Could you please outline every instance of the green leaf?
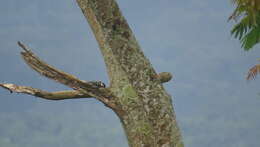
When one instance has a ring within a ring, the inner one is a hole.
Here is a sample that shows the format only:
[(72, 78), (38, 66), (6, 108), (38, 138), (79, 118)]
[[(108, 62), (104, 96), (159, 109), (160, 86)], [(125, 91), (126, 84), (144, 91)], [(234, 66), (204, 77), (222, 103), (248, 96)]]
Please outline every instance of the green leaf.
[[(259, 12), (253, 15), (255, 16), (252, 16), (252, 14), (245, 15), (240, 21), (240, 22), (235, 25), (234, 26), (231, 31), (231, 35), (240, 40), (242, 48), (244, 48), (244, 50), (248, 51), (253, 48), (253, 46), (260, 42), (260, 11), (257, 11)], [(242, 6), (240, 9), (236, 9), (238, 10), (242, 9)], [(253, 19), (254, 18), (256, 19)]]
[(242, 47), (245, 49), (243, 50), (250, 51), (248, 50), (252, 49), (253, 46), (260, 42), (260, 26), (256, 26), (258, 27), (254, 27), (253, 30), (252, 28), (250, 32), (245, 35), (241, 41), (242, 45)]
[(250, 24), (249, 17), (244, 17), (239, 23), (235, 25), (231, 31), (231, 35), (234, 35), (234, 37), (239, 39), (240, 41), (246, 32), (247, 34), (248, 29), (249, 29), (253, 26)]

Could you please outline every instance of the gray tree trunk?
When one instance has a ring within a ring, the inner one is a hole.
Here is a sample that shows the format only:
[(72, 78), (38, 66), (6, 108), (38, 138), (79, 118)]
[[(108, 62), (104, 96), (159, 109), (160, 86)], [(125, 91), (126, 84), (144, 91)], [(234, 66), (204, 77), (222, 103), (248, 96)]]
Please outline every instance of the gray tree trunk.
[(171, 98), (164, 89), (162, 83), (169, 81), (172, 78), (170, 73), (164, 72), (157, 74), (150, 63), (141, 50), (133, 34), (126, 21), (122, 15), (115, 0), (77, 0), (78, 4), (89, 23), (97, 40), (104, 58), (110, 80), (110, 84), (107, 88), (100, 82), (91, 82), (80, 80), (74, 76), (57, 69), (41, 60), (31, 51), (25, 45), (20, 42), (17, 43), (23, 50), (21, 54), (26, 63), (34, 70), (44, 76), (54, 80), (73, 89), (73, 90), (53, 92), (49, 92), (30, 87), (6, 83), (0, 83), (0, 86), (12, 92), (23, 93), (50, 100), (59, 100), (81, 98), (95, 98), (103, 103), (114, 111), (120, 119), (129, 143), (129, 147), (183, 147), (181, 135), (179, 128), (177, 124)]
[(114, 100), (118, 108), (114, 110), (118, 115), (121, 121), (128, 139), (129, 146), (134, 147), (182, 147), (183, 145), (179, 128), (177, 124), (172, 104), (171, 98), (164, 89), (155, 71), (150, 63), (141, 50), (135, 38), (124, 17), (123, 17), (115, 0), (77, 0), (78, 4), (89, 23), (93, 31), (98, 42), (105, 61), (110, 80), (110, 86), (111, 90), (115, 96)]

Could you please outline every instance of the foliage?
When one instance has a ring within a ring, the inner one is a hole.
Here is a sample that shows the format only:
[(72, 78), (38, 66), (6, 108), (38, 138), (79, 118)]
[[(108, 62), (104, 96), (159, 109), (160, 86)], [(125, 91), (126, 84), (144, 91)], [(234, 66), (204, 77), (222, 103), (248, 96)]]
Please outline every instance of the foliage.
[[(260, 42), (260, 0), (232, 0), (233, 4), (237, 6), (236, 7), (234, 11), (230, 17), (229, 16), (229, 20), (234, 20), (238, 23), (232, 28), (231, 33), (236, 38), (240, 40), (242, 48), (246, 51), (247, 51), (253, 48), (253, 46), (254, 46)], [(260, 64), (257, 64), (250, 69), (247, 76), (247, 80), (253, 79), (257, 76), (256, 75), (260, 73)]]
[(231, 33), (234, 37), (239, 39), (242, 45), (242, 48), (247, 51), (251, 49), (255, 45), (260, 42), (260, 1), (258, 0), (232, 0), (232, 1), (236, 6), (235, 10), (229, 18), (229, 20), (235, 20), (236, 22), (239, 21), (236, 25), (232, 28)]

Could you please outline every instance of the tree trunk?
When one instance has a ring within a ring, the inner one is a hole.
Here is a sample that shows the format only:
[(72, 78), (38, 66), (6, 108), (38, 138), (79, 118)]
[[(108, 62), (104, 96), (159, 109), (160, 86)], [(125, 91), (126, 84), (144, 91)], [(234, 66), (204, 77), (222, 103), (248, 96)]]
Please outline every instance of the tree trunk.
[(141, 50), (133, 34), (126, 21), (122, 15), (115, 0), (77, 0), (78, 4), (89, 23), (94, 33), (99, 45), (105, 61), (110, 80), (110, 84), (109, 88), (114, 96), (112, 99), (116, 106), (112, 108), (121, 120), (130, 147), (183, 147), (180, 131), (176, 121), (171, 99), (163, 87), (162, 82), (150, 63)]
[(50, 100), (60, 100), (82, 98), (95, 98), (103, 103), (117, 114), (121, 121), (130, 147), (183, 147), (180, 131), (177, 124), (172, 104), (171, 98), (164, 89), (162, 83), (169, 81), (172, 78), (170, 73), (164, 72), (157, 74), (150, 63), (141, 50), (133, 34), (126, 21), (122, 15), (115, 0), (76, 0), (89, 23), (94, 33), (99, 45), (105, 61), (110, 81), (110, 85), (106, 88), (104, 84), (100, 81), (84, 81), (79, 79), (74, 76), (53, 67), (40, 59), (26, 46), (20, 42), (17, 43), (23, 50), (21, 54), (26, 63), (35, 71), (48, 78), (52, 79), (73, 89), (68, 91), (50, 92), (26, 86), (20, 86), (8, 83), (0, 83), (0, 86), (12, 92), (23, 93)]

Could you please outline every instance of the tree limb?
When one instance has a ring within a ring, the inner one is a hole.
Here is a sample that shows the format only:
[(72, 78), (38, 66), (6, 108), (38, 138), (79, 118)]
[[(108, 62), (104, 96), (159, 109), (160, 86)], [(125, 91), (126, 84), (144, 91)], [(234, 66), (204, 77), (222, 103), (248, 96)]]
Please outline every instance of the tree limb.
[(61, 91), (53, 92), (49, 92), (34, 88), (26, 86), (20, 86), (13, 84), (8, 83), (2, 84), (0, 82), (0, 87), (2, 87), (8, 90), (12, 93), (13, 92), (17, 93), (21, 93), (30, 95), (38, 97), (49, 100), (61, 100), (70, 99), (87, 98), (91, 98), (91, 96), (86, 94), (84, 94), (80, 92), (75, 90)]
[(80, 80), (74, 76), (70, 74), (66, 73), (51, 66), (46, 63), (38, 58), (30, 49), (20, 42), (18, 42), (18, 44), (24, 51), (20, 52), (23, 58), (27, 64), (29, 66), (34, 70), (46, 77), (56, 81), (82, 93), (85, 95), (88, 95), (96, 98), (108, 106), (115, 109), (115, 104), (111, 101), (110, 101), (114, 96), (111, 91), (107, 88), (103, 88), (97, 87), (85, 81)]

